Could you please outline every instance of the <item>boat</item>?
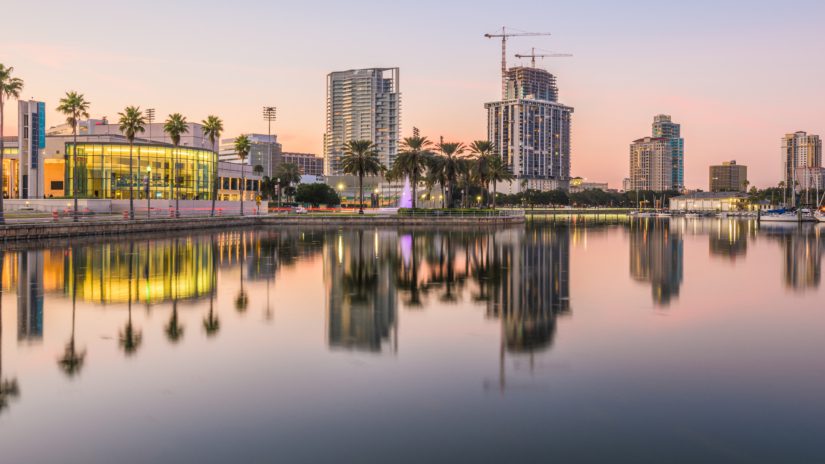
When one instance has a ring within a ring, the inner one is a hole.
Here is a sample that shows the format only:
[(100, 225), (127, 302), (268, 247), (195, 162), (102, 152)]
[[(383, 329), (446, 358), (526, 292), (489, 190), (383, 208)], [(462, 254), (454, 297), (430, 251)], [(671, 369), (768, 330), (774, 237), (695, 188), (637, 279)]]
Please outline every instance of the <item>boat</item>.
[(687, 213), (683, 216), (686, 218), (691, 218), (689, 219), (698, 218), (701, 216), (697, 213)]
[(781, 209), (777, 210), (768, 211), (760, 217), (760, 220), (766, 222), (815, 222), (819, 220), (810, 209), (790, 210)]

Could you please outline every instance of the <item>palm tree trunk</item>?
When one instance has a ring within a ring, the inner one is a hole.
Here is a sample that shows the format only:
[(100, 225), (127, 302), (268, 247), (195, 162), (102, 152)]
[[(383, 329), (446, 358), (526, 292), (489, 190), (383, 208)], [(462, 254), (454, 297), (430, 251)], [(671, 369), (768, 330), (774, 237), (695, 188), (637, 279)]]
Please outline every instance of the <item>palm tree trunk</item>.
[[(4, 123), (4, 102), (1, 94), (0, 97), (0, 224), (5, 224), (4, 207), (4, 192), (5, 188), (4, 165), (4, 143), (3, 139), (4, 135), (3, 127)], [(11, 190), (9, 185), (9, 191)]]
[(133, 141), (130, 140), (129, 165), (130, 163), (130, 175), (129, 198), (129, 216), (130, 220), (135, 220), (134, 209), (133, 191), (134, 189), (134, 178), (133, 153)]
[(218, 169), (217, 153), (215, 153), (215, 141), (212, 142), (213, 153), (216, 157), (215, 162), (215, 167), (213, 183), (213, 187), (211, 207), (210, 217), (214, 217), (215, 213), (216, 200), (218, 188), (218, 172), (217, 167)]
[(364, 210), (363, 203), (364, 205), (363, 192), (363, 171), (362, 171), (360, 172), (359, 173), (359, 214), (364, 214)]
[(244, 165), (242, 165), (242, 181), (241, 186), (240, 207), (240, 215), (243, 216), (244, 214), (244, 210), (243, 206), (244, 206), (245, 184), (245, 172), (243, 169)]
[(417, 196), (416, 192), (417, 178), (417, 166), (413, 166), (412, 181), (413, 179), (412, 186), (412, 209), (416, 209), (416, 204)]
[(497, 185), (496, 181), (494, 179), (493, 182), (493, 190), (492, 207), (494, 211), (496, 209)]
[(177, 147), (175, 147), (175, 164), (174, 169), (175, 175), (174, 179), (175, 195), (175, 217), (180, 217), (179, 204), (180, 195), (178, 177), (179, 152)]
[(74, 120), (73, 135), (73, 180), (72, 184), (73, 192), (73, 202), (74, 206), (73, 213), (73, 221), (76, 222), (78, 221), (78, 192), (77, 194), (78, 182), (77, 175), (78, 171), (77, 166), (77, 119), (76, 116)]

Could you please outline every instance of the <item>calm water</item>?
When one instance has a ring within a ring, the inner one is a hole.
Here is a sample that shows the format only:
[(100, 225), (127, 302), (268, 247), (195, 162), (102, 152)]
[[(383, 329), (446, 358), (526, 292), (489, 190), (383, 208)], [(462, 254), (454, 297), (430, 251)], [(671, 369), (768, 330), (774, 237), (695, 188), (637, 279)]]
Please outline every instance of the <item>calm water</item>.
[(295, 229), (228, 232), (161, 238), (79, 240), (36, 248), (6, 247), (2, 259), (0, 463), (284, 462), (661, 462), (825, 463), (825, 292), (820, 283), (825, 227), (760, 226), (749, 221), (673, 219), (599, 224), (541, 224), (497, 230)]

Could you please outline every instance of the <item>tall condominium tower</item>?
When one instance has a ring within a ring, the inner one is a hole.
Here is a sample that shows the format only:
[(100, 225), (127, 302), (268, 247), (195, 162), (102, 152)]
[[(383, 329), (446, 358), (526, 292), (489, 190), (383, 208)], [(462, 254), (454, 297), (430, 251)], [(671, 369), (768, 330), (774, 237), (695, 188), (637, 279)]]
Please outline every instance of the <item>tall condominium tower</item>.
[(790, 134), (786, 134), (782, 140), (783, 176), (783, 180), (788, 188), (793, 187), (797, 189), (806, 189), (822, 187), (822, 141), (818, 135), (808, 135), (804, 130)]
[(542, 190), (568, 189), (570, 177), (570, 127), (573, 108), (558, 103), (558, 92), (555, 76), (543, 69), (522, 67), (508, 69), (505, 77), (506, 93), (503, 100), (485, 104), (488, 114), (488, 138), (495, 146), (496, 151), (517, 179), (509, 186), (515, 191), (522, 188)]
[(384, 165), (390, 167), (397, 154), (400, 128), (400, 107), (399, 68), (372, 68), (329, 73), (327, 77), (326, 131), (324, 135), (324, 169), (326, 175), (342, 175), (342, 168), (340, 162), (343, 152), (343, 145), (349, 140), (370, 140), (374, 142)]
[(680, 134), (680, 124), (673, 123), (670, 115), (661, 114), (655, 116), (652, 126), (652, 136), (658, 138), (666, 138), (670, 140), (671, 152), (673, 159), (671, 164), (672, 172), (672, 188), (676, 190), (684, 190), (684, 140)]
[(672, 165), (673, 160), (671, 139), (662, 137), (646, 137), (634, 141), (630, 146), (630, 186), (632, 190), (641, 190), (664, 191), (673, 189)]
[(27, 101), (19, 100), (18, 105), (19, 114), (18, 119), (18, 183), (19, 187), (18, 198), (43, 198), (43, 172), (41, 151), (45, 150), (45, 103), (31, 100)]

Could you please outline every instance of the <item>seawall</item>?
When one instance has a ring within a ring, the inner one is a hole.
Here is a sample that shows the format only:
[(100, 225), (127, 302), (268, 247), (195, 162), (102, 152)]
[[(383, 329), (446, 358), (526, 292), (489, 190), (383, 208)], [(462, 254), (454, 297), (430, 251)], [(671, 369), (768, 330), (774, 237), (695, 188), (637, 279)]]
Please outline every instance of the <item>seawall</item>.
[(453, 216), (445, 217), (429, 216), (425, 217), (387, 216), (285, 215), (271, 215), (269, 216), (234, 216), (167, 219), (107, 220), (83, 219), (77, 222), (61, 221), (57, 222), (10, 223), (0, 227), (0, 241), (39, 240), (56, 238), (137, 234), (257, 226), (265, 227), (276, 226), (374, 226), (391, 227), (395, 226), (432, 227), (524, 224), (525, 216)]

